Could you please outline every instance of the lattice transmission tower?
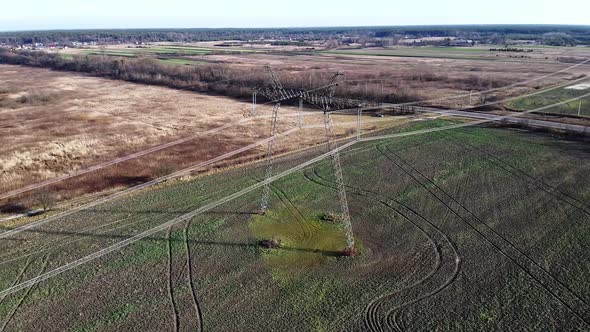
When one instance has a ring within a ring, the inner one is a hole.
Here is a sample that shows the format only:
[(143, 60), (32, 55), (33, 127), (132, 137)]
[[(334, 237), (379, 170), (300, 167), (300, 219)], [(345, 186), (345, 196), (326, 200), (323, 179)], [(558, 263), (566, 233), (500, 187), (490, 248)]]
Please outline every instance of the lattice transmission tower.
[[(333, 165), (338, 196), (338, 201), (340, 209), (340, 218), (345, 235), (347, 246), (345, 250), (345, 254), (352, 255), (355, 251), (355, 245), (345, 185), (341, 165), (339, 152), (335, 151), (333, 122), (331, 112), (340, 109), (359, 107), (359, 101), (335, 97), (335, 92), (338, 85), (338, 80), (344, 74), (338, 73), (334, 74), (328, 84), (323, 87), (312, 92), (303, 90), (289, 89), (285, 89), (275, 73), (269, 65), (266, 68), (271, 79), (270, 87), (257, 89), (255, 93), (259, 93), (270, 100), (276, 102), (271, 119), (271, 137), (275, 137), (276, 133), (276, 127), (278, 120), (278, 112), (281, 101), (285, 101), (298, 98), (300, 102), (305, 101), (317, 107), (323, 111), (324, 119), (324, 125), (328, 150), (333, 151), (331, 160)], [(274, 140), (271, 140), (267, 148), (266, 158), (267, 162), (265, 176), (267, 180), (272, 176), (274, 159), (273, 150), (273, 144)], [(263, 189), (261, 204), (261, 212), (265, 213), (268, 208), (270, 193), (270, 184), (266, 184)]]

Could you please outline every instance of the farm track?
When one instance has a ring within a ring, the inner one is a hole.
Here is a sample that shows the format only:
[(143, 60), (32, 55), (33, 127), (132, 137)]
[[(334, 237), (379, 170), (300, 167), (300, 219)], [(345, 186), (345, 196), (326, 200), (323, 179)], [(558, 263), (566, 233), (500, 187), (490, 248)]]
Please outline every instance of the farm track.
[[(590, 217), (590, 211), (585, 207), (590, 207), (590, 204), (586, 203), (575, 197), (560, 190), (556, 187), (549, 184), (514, 166), (491, 153), (474, 145), (467, 143), (459, 143), (452, 135), (447, 133), (447, 137), (452, 138), (453, 143), (461, 147), (466, 150), (470, 150), (484, 156), (499, 168), (533, 186), (539, 189), (561, 201), (581, 211)], [(440, 135), (444, 134), (438, 133)]]
[(167, 276), (168, 282), (167, 284), (169, 300), (172, 307), (172, 311), (173, 317), (172, 317), (174, 324), (174, 331), (177, 332), (179, 331), (180, 320), (177, 306), (174, 295), (173, 286), (172, 275), (173, 271), (171, 233), (172, 226), (167, 229), (167, 257), (168, 263)]
[(191, 299), (193, 303), (193, 306), (198, 317), (199, 325), (199, 332), (204, 332), (204, 322), (201, 304), (198, 299), (193, 280), (192, 266), (192, 259), (190, 247), (188, 239), (188, 231), (192, 222), (192, 219), (189, 219), (186, 224), (183, 231), (184, 235), (184, 245), (186, 256), (186, 263), (188, 270), (188, 282), (191, 294)]
[[(394, 310), (387, 314), (387, 321), (393, 322), (388, 325), (394, 325), (398, 331), (403, 331), (407, 330), (402, 320), (404, 308), (399, 308), (398, 310)], [(448, 208), (445, 208), (445, 215), (442, 219), (441, 223), (438, 225), (438, 229), (444, 227), (447, 221), (452, 213), (452, 210)], [(463, 180), (454, 187), (454, 196), (457, 197), (462, 188), (465, 187), (468, 182), (468, 178), (466, 178), (464, 182)], [(419, 300), (426, 299), (428, 297), (423, 297), (425, 298)], [(404, 306), (406, 309), (409, 305)], [(377, 145), (378, 149), (380, 145)], [(418, 303), (419, 301), (413, 302)]]
[[(123, 222), (132, 217), (130, 213), (128, 216), (108, 223), (89, 227), (81, 230), (77, 233), (64, 235), (56, 239), (54, 239), (46, 243), (38, 245), (37, 248), (43, 248), (60, 241), (78, 235), (83, 236), (83, 238), (70, 241), (53, 248), (52, 249), (57, 249), (66, 245), (84, 240), (84, 236), (90, 237), (98, 235), (99, 236), (103, 236), (112, 231), (123, 229), (126, 227), (131, 227), (151, 218), (151, 216), (144, 217), (131, 223), (109, 229), (100, 233), (92, 234), (83, 234), (97, 230)], [(2, 261), (0, 261), (0, 266), (22, 258), (30, 256), (50, 249), (41, 249), (38, 251), (31, 253), (25, 253), (32, 248), (28, 248), (24, 250), (17, 250), (1, 255), (0, 254), (0, 259), (9, 256), (13, 255), (19, 251), (25, 252), (23, 255)], [(189, 199), (184, 199), (183, 203), (191, 201)], [(183, 213), (186, 209), (182, 211), (178, 211), (175, 213)]]
[[(46, 249), (42, 249), (19, 257), (13, 258), (3, 262), (0, 262), (0, 266), (13, 261), (26, 257), (30, 257), (43, 252), (48, 251), (45, 255), (45, 264), (42, 270), (36, 275), (37, 277), (43, 273), (49, 261), (49, 256), (57, 250), (70, 244), (85, 240), (88, 236), (92, 237), (94, 234), (90, 234), (81, 238), (69, 241), (57, 246), (52, 246)], [(125, 224), (121, 226), (109, 229), (101, 233), (97, 235), (102, 235), (132, 226), (141, 223), (151, 217), (146, 217), (129, 224)], [(98, 229), (120, 223), (130, 218), (126, 217), (107, 224), (96, 226), (82, 231), (89, 231)], [(48, 247), (53, 243), (75, 236), (76, 235), (64, 235), (41, 246), (41, 248)], [(34, 286), (39, 283), (34, 284), (28, 288), (27, 295)], [(17, 279), (13, 285), (14, 286), (19, 280)], [(20, 275), (24, 275), (24, 269)], [(182, 214), (182, 210), (177, 213)], [(22, 303), (22, 300), (19, 304), (19, 307)], [(188, 209), (184, 209), (185, 212)], [(1, 328), (0, 332), (2, 332)]]
[[(189, 241), (188, 238), (188, 230), (192, 220), (188, 220), (182, 228), (183, 240), (183, 246), (185, 257), (184, 265), (179, 269), (175, 271), (174, 257), (172, 249), (172, 239), (171, 241), (172, 226), (167, 230), (168, 248), (168, 270), (167, 274), (168, 280), (168, 290), (170, 302), (173, 310), (174, 328), (176, 332), (183, 330), (189, 330), (193, 329), (190, 315), (185, 314), (179, 310), (179, 304), (174, 291), (175, 286), (181, 284), (186, 277), (186, 282), (189, 288), (190, 294), (190, 300), (199, 324), (198, 330), (203, 332), (203, 316), (194, 285), (192, 270), (192, 261)], [(189, 328), (181, 328), (186, 324)]]
[[(312, 226), (305, 222), (305, 218), (303, 215), (293, 202), (289, 199), (287, 194), (283, 190), (276, 186), (270, 184), (272, 191), (279, 200), (285, 207), (293, 217), (297, 220), (300, 227), (302, 231), (302, 237), (298, 240), (303, 243), (307, 240), (311, 238), (314, 230)], [(259, 182), (264, 180), (254, 175), (251, 175), (251, 178)]]
[[(590, 325), (586, 316), (589, 315), (590, 309), (585, 301), (582, 299), (567, 286), (550, 274), (527, 255), (499, 233), (451, 196), (433, 181), (424, 175), (419, 171), (386, 146), (389, 153), (397, 158), (404, 163), (412, 170), (436, 188), (462, 209), (468, 213), (473, 219), (483, 226), (482, 230), (471, 223), (457, 211), (447, 204), (426, 185), (416, 177), (411, 175), (409, 171), (404, 170), (405, 173), (409, 175), (443, 204), (453, 211), (454, 214), (479, 235), (506, 258), (516, 265), (563, 305), (587, 325)], [(394, 164), (403, 169), (403, 167), (387, 154), (378, 149), (378, 150), (386, 155)], [(588, 308), (580, 313), (573, 308)], [(527, 268), (527, 261), (532, 263), (532, 269)], [(569, 298), (564, 301), (564, 296)], [(506, 245), (502, 249), (502, 243)]]
[[(2, 326), (0, 326), (0, 332), (3, 332), (14, 316), (23, 303), (30, 293), (32, 289), (38, 285), (38, 283), (34, 283), (26, 289), (23, 295), (20, 299), (17, 304), (10, 313), (7, 317)], [(41, 267), (38, 273), (36, 274), (38, 275), (42, 274), (46, 269), (49, 262), (49, 254), (47, 254), (43, 257)]]
[[(436, 252), (437, 262), (435, 268), (431, 270), (426, 277), (406, 287), (380, 296), (370, 301), (365, 310), (365, 328), (374, 331), (394, 330), (397, 329), (387, 319), (386, 313), (381, 313), (390, 304), (405, 296), (399, 294), (403, 292), (414, 293), (420, 293), (423, 291), (420, 286), (429, 287), (428, 282), (433, 281), (433, 277), (440, 271), (443, 275), (450, 273), (450, 276), (438, 287), (434, 291), (430, 291), (427, 296), (432, 296), (441, 291), (449, 285), (457, 278), (461, 263), (461, 259), (454, 245), (446, 235), (441, 231), (431, 222), (416, 212), (406, 206), (377, 193), (346, 185), (355, 194), (377, 202), (385, 206), (400, 215), (414, 226), (418, 228), (433, 243)], [(334, 189), (333, 183), (319, 175), (316, 166), (312, 170), (315, 177), (321, 180), (314, 179), (305, 173), (306, 178), (321, 185)], [(409, 217), (408, 214), (415, 215), (426, 223), (422, 226), (416, 221)], [(451, 262), (448, 256), (451, 252), (455, 257)], [(397, 204), (401, 208), (396, 208), (390, 202)], [(426, 229), (433, 230), (433, 234), (429, 233)], [(401, 209), (407, 210), (405, 214)], [(447, 270), (452, 267), (452, 272)], [(448, 263), (454, 263), (452, 266)], [(405, 306), (404, 302), (401, 306)]]

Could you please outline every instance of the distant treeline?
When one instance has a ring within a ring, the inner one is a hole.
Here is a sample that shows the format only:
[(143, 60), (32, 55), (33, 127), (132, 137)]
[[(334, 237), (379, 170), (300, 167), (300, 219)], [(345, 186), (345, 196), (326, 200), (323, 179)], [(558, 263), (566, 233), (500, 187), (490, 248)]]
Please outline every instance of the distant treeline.
[[(10, 51), (6, 49), (0, 48), (0, 64), (9, 64), (48, 68), (56, 70), (86, 73), (96, 76), (124, 80), (132, 82), (163, 86), (200, 92), (218, 94), (238, 98), (250, 98), (254, 88), (265, 86), (268, 82), (268, 74), (263, 70), (256, 71), (219, 64), (214, 64), (195, 66), (172, 66), (160, 63), (157, 59), (149, 58), (132, 59), (95, 55), (76, 55), (66, 58), (59, 54), (40, 51)], [(385, 92), (367, 85), (356, 85), (349, 84), (338, 87), (337, 96), (359, 99), (374, 100), (393, 103), (421, 100), (420, 96), (411, 91), (402, 88), (398, 90)], [(328, 81), (333, 72), (328, 71), (311, 74), (307, 72), (293, 73), (289, 71), (289, 75), (283, 75), (279, 72), (284, 87), (294, 89), (303, 88), (310, 89), (320, 87)], [(354, 74), (346, 77), (352, 80), (374, 79), (375, 75), (365, 74)]]
[(302, 42), (317, 40), (326, 40), (346, 38), (393, 38), (408, 37), (412, 38), (433, 37), (455, 37), (476, 40), (483, 43), (503, 44), (510, 40), (532, 40), (551, 45), (562, 45), (590, 44), (590, 26), (538, 25), (484, 25), (462, 26), (402, 26), (380, 27), (335, 27), (313, 28), (249, 29), (138, 29), (116, 30), (66, 30), (42, 31), (0, 32), (0, 43), (13, 44), (51, 43), (88, 42), (106, 43), (153, 42), (189, 42), (219, 40), (256, 40), (261, 39), (289, 40)]
[(526, 49), (526, 50), (522, 48), (490, 48), (489, 51), (498, 52), (527, 52), (529, 53), (535, 51), (532, 49)]

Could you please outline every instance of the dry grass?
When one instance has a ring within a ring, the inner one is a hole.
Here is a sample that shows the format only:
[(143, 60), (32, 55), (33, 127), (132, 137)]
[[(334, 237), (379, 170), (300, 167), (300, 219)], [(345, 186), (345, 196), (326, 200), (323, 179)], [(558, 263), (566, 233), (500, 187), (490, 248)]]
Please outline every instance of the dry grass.
[[(33, 68), (2, 65), (0, 69), (0, 76), (6, 79), (0, 84), (0, 91), (10, 91), (10, 96), (25, 96), (27, 102), (19, 104), (17, 108), (0, 106), (0, 140), (4, 143), (0, 147), (0, 193), (6, 192), (90, 166), (154, 146), (242, 120), (251, 106), (228, 98), (209, 96), (159, 87), (148, 86)], [(61, 200), (116, 187), (127, 186), (146, 181), (212, 158), (267, 137), (269, 129), (269, 118), (254, 118), (249, 121), (213, 135), (206, 136), (151, 154), (56, 184), (49, 187)], [(324, 142), (321, 114), (306, 112), (305, 123), (316, 127), (286, 138), (278, 149), (283, 152)], [(217, 167), (254, 160), (263, 156), (263, 147), (221, 163)], [(1, 202), (0, 206), (22, 205), (27, 206), (34, 205), (34, 192)], [(355, 126), (355, 119), (348, 116), (336, 116), (334, 122), (346, 124), (338, 127), (337, 134), (351, 133), (350, 128)], [(296, 117), (280, 117), (279, 132), (296, 126)], [(258, 106), (262, 115), (270, 113), (270, 107)], [(281, 114), (296, 112), (294, 108), (282, 107)]]
[[(412, 100), (425, 100), (457, 94), (464, 94), (472, 90), (481, 91), (508, 85), (553, 73), (571, 65), (558, 60), (561, 57), (574, 53), (582, 59), (590, 57), (590, 52), (565, 48), (538, 51), (542, 59), (514, 59), (499, 61), (482, 58), (473, 60), (467, 59), (403, 57), (364, 55), (329, 54), (309, 55), (243, 54), (209, 55), (202, 58), (214, 62), (220, 62), (233, 67), (252, 70), (267, 64), (272, 65), (283, 81), (292, 80), (298, 81), (300, 85), (309, 88), (318, 87), (318, 82), (327, 81), (333, 72), (338, 71), (344, 73), (347, 80), (361, 80), (374, 79), (374, 82), (352, 82), (342, 85), (339, 89), (358, 98), (379, 96), (392, 102)], [(517, 95), (578, 77), (588, 71), (589, 66), (581, 66), (543, 80), (532, 82), (516, 89), (502, 90), (494, 94), (499, 98)], [(447, 107), (458, 107), (468, 101), (457, 99), (451, 101), (437, 102), (432, 105)], [(551, 58), (545, 61), (544, 56)]]

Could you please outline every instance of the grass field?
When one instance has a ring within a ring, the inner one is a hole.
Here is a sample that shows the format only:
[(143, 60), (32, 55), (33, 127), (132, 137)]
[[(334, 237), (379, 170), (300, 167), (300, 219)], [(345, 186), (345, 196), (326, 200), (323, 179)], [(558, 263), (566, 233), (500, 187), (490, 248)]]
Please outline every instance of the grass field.
[[(508, 106), (513, 109), (520, 111), (526, 111), (560, 102), (580, 96), (588, 92), (588, 89), (581, 89), (579, 90), (566, 87), (554, 90), (541, 94), (529, 97), (517, 99), (508, 103)], [(568, 103), (542, 111), (545, 113), (550, 113), (570, 115), (590, 116), (590, 100), (586, 99), (581, 99), (581, 100)], [(590, 84), (590, 82), (586, 81), (578, 84)]]
[(63, 57), (71, 57), (72, 53), (77, 54), (83, 54), (130, 58), (147, 57), (157, 58), (160, 62), (171, 65), (198, 65), (205, 64), (208, 62), (192, 59), (188, 59), (185, 57), (201, 57), (214, 54), (241, 54), (258, 53), (263, 51), (257, 50), (245, 49), (200, 47), (163, 45), (153, 46), (139, 48), (133, 47), (126, 48), (122, 47), (109, 47), (102, 49), (97, 48), (87, 49), (72, 49), (67, 53), (63, 53)]
[[(590, 212), (590, 150), (587, 143), (521, 131), (471, 127), (457, 130), (358, 144), (341, 154), (359, 257), (345, 258), (333, 255), (344, 246), (338, 225), (320, 217), (337, 209), (331, 164), (328, 159), (279, 180), (272, 184), (271, 207), (266, 217), (256, 215), (260, 191), (252, 192), (128, 247), (23, 290), (0, 299), (0, 323), (6, 330), (83, 331), (201, 330), (220, 331), (345, 331), (417, 330), (424, 331), (523, 330), (587, 330), (590, 326), (590, 266), (584, 258), (588, 247)], [(0, 289), (7, 288), (221, 198), (263, 178), (263, 165), (254, 164), (163, 186), (75, 214), (0, 242)], [(324, 151), (316, 149), (278, 159), (274, 172), (290, 168)], [(448, 125), (451, 120), (433, 120), (410, 124), (393, 131), (406, 131)], [(257, 241), (274, 235), (286, 241), (284, 249), (270, 250), (259, 247)]]
[(545, 56), (546, 51), (542, 49), (535, 50), (536, 53), (532, 52), (517, 53), (513, 52), (504, 52), (490, 51), (490, 49), (497, 48), (502, 48), (505, 46), (495, 45), (484, 45), (473, 47), (401, 47), (379, 48), (351, 49), (345, 49), (333, 50), (322, 52), (327, 54), (364, 56), (393, 57), (400, 57), (434, 59), (467, 60), (501, 61), (501, 62), (514, 61), (525, 59), (529, 62), (547, 62)]
[(261, 51), (247, 49), (225, 48), (195, 47), (187, 46), (159, 45), (157, 46), (133, 47), (107, 47), (102, 49), (98, 48), (84, 49), (72, 49), (68, 52), (98, 55), (100, 55), (134, 57), (143, 56), (159, 56), (163, 55), (172, 56), (193, 56), (206, 55), (216, 53), (257, 53)]
[(169, 59), (158, 59), (163, 63), (174, 65), (197, 65), (206, 64), (206, 62), (194, 60), (186, 59), (180, 59), (173, 58)]
[(326, 51), (322, 53), (331, 54), (358, 55), (364, 56), (403, 57), (431, 58), (452, 59), (462, 59), (466, 60), (485, 59), (495, 60), (495, 53), (491, 52), (487, 49), (481, 48), (459, 47), (395, 47), (397, 48), (371, 49), (352, 49), (348, 50), (346, 49)]

